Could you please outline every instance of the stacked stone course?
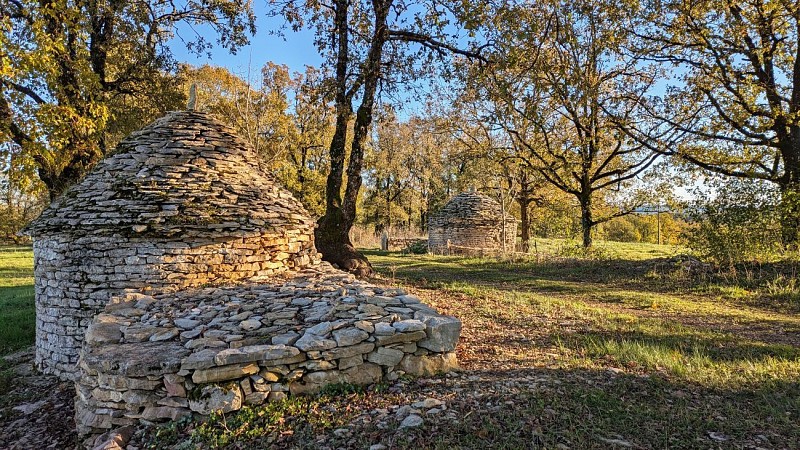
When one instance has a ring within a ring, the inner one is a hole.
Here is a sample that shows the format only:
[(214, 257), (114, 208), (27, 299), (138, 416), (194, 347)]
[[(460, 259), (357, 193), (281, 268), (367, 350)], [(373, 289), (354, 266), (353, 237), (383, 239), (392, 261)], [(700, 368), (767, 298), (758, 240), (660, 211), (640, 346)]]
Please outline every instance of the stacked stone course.
[[(455, 196), (441, 209), (430, 216), (428, 225), (429, 239), (429, 247), (434, 253), (451, 252), (468, 252), (478, 250), (503, 250), (504, 224), (502, 206), (491, 197), (475, 192), (465, 192)], [(517, 226), (517, 220), (506, 212), (505, 223), (505, 250), (513, 251), (515, 247)]]
[(385, 289), (362, 282), (323, 263), (295, 274), (283, 283), (254, 284), (187, 290), (171, 294), (134, 295), (106, 307), (88, 329), (80, 363), (81, 375), (77, 384), (76, 419), (81, 434), (99, 434), (111, 428), (133, 424), (139, 420), (160, 421), (213, 411), (232, 412), (242, 407), (285, 398), (289, 394), (313, 393), (330, 384), (347, 383), (366, 385), (407, 374), (424, 376), (458, 367), (454, 351), (461, 328), (460, 320), (442, 315), (399, 289)]

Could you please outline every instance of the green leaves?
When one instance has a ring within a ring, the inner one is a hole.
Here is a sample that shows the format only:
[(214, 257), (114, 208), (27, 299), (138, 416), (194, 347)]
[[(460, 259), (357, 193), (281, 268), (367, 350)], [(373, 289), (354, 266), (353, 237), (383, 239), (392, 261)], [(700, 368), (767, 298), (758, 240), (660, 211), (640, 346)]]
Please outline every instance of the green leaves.
[[(205, 24), (217, 32), (221, 43), (232, 50), (247, 42), (248, 33), (254, 32), (254, 18), (250, 3), (244, 0), (193, 0), (179, 5), (162, 0), (120, 0), (109, 2), (94, 0), (14, 0), (0, 5), (0, 42), (3, 53), (0, 63), (0, 114), (6, 119), (0, 131), (0, 143), (8, 144), (16, 155), (36, 161), (40, 177), (53, 198), (74, 182), (122, 137), (169, 110), (180, 108), (183, 101), (171, 74), (172, 58), (164, 44), (177, 23)], [(188, 44), (203, 46), (202, 38)]]

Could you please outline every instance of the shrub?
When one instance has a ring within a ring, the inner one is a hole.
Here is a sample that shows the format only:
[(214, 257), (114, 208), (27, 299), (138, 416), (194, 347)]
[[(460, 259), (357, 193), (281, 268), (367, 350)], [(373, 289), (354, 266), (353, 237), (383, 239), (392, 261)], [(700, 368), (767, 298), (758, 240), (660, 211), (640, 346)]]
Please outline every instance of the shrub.
[(778, 192), (771, 185), (750, 180), (732, 180), (720, 185), (716, 197), (709, 201), (699, 201), (695, 202), (692, 218), (696, 223), (688, 238), (688, 245), (702, 257), (723, 265), (731, 265), (739, 262), (772, 260), (781, 253), (780, 219), (777, 206), (779, 199)]

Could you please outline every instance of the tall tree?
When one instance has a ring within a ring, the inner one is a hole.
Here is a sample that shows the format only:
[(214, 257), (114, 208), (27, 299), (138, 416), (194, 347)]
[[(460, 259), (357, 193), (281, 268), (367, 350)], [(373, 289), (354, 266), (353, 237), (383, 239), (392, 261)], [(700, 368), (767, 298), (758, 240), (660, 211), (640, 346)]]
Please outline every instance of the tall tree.
[[(583, 246), (592, 246), (592, 228), (599, 224), (632, 211), (634, 206), (628, 203), (612, 211), (599, 211), (596, 198), (612, 188), (627, 188), (655, 162), (659, 155), (658, 151), (633, 139), (625, 132), (625, 128), (637, 128), (651, 132), (659, 127), (650, 122), (640, 120), (639, 116), (658, 77), (658, 70), (627, 51), (630, 47), (629, 35), (621, 29), (639, 9), (636, 2), (550, 0), (532, 5), (528, 3), (505, 5), (496, 15), (497, 34), (494, 64), (481, 80), (489, 80), (483, 87), (486, 97), (494, 99), (494, 120), (504, 128), (528, 155), (518, 154), (528, 166), (534, 168), (552, 185), (574, 197), (580, 206)], [(659, 148), (665, 148), (677, 137), (673, 129), (659, 129)]]
[[(362, 184), (365, 150), (371, 127), (374, 109), (381, 87), (388, 88), (399, 79), (403, 79), (402, 71), (421, 68), (417, 57), (424, 54), (420, 49), (431, 50), (437, 56), (453, 53), (469, 56), (478, 56), (473, 52), (459, 49), (447, 42), (453, 41), (452, 28), (448, 31), (452, 13), (435, 2), (422, 4), (400, 0), (372, 0), (368, 1), (338, 0), (321, 1), (308, 3), (297, 0), (289, 0), (282, 2), (276, 1), (279, 11), (297, 28), (309, 24), (316, 29), (318, 47), (333, 70), (333, 95), (336, 114), (334, 133), (329, 148), (330, 169), (326, 185), (326, 212), (319, 220), (315, 235), (317, 248), (326, 260), (336, 264), (343, 269), (365, 276), (372, 274), (372, 268), (365, 256), (356, 250), (350, 241), (349, 232), (355, 220), (358, 194)], [(348, 128), (352, 123), (349, 155), (347, 154)], [(408, 52), (409, 44), (413, 44), (417, 52)], [(360, 98), (354, 116), (354, 100)]]
[[(12, 149), (19, 158), (32, 158), (52, 200), (86, 173), (128, 128), (139, 126), (146, 116), (132, 122), (129, 115), (133, 112), (149, 113), (174, 106), (173, 102), (181, 95), (155, 99), (153, 88), (172, 87), (171, 92), (176, 92), (171, 77), (165, 76), (171, 65), (171, 56), (165, 44), (179, 22), (207, 25), (218, 32), (222, 43), (232, 49), (246, 41), (246, 31), (254, 32), (254, 21), (249, 4), (246, 0), (190, 1), (179, 4), (162, 0), (76, 0), (65, 2), (50, 0), (8, 0), (0, 3), (0, 117), (0, 142), (13, 143)], [(194, 49), (202, 51), (207, 43), (199, 36), (189, 42)]]
[(645, 2), (650, 14), (636, 29), (652, 59), (672, 63), (675, 68), (675, 79), (664, 108), (651, 111), (655, 117), (692, 135), (693, 139), (669, 151), (682, 160), (706, 170), (738, 178), (766, 180), (778, 186), (782, 195), (783, 242), (796, 246), (800, 240), (800, 112), (800, 3), (792, 0), (705, 0), (688, 2), (677, 0), (653, 0)]

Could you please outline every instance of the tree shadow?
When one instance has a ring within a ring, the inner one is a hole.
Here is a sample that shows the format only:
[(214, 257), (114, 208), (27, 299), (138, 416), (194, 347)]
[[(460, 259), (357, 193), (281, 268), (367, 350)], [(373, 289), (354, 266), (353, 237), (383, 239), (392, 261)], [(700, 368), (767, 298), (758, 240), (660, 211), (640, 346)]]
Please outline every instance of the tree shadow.
[(454, 379), (443, 378), (443, 396), (450, 392), (448, 406), (460, 419), (437, 429), (436, 425), (415, 431), (404, 440), (420, 448), (591, 448), (799, 448), (800, 430), (796, 421), (800, 414), (800, 382), (796, 380), (777, 380), (756, 385), (708, 386), (656, 375), (645, 376), (605, 370), (530, 368), (518, 370), (487, 370), (469, 371)]

